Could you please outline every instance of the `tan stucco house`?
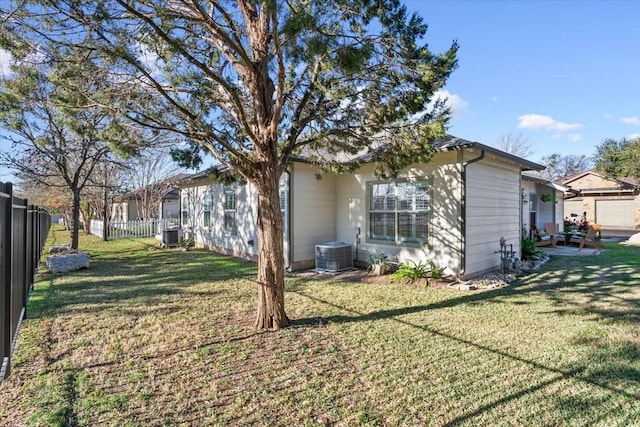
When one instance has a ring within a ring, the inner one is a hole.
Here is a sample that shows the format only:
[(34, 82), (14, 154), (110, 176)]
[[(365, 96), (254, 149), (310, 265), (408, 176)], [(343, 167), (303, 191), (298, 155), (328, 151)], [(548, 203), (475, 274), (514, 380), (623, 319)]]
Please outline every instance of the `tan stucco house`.
[(595, 170), (588, 170), (560, 180), (559, 183), (568, 188), (564, 201), (565, 217), (572, 214), (581, 215), (586, 212), (587, 221), (599, 224), (604, 228), (612, 230), (619, 229), (635, 229), (640, 228), (640, 187), (634, 178), (623, 178), (617, 179), (611, 178)]
[[(417, 261), (433, 260), (438, 266), (446, 266), (446, 273), (461, 277), (467, 277), (500, 267), (500, 237), (519, 254), (523, 227), (522, 170), (542, 170), (543, 166), (479, 143), (450, 136), (435, 144), (436, 153), (427, 164), (414, 164), (404, 170), (396, 180), (379, 180), (374, 174), (375, 162), (364, 156), (365, 163), (354, 172), (338, 174), (320, 172), (318, 168), (303, 158), (295, 159), (281, 179), (281, 202), (285, 225), (285, 266), (291, 270), (313, 268), (315, 264), (315, 246), (327, 242), (343, 242), (351, 247), (350, 253), (356, 263), (364, 263), (370, 255), (383, 253), (403, 261), (410, 259)], [(198, 174), (181, 183), (182, 228), (193, 235), (197, 246), (254, 260), (257, 253), (256, 219), (257, 215), (256, 191), (251, 185), (238, 183), (225, 185), (204, 174)]]

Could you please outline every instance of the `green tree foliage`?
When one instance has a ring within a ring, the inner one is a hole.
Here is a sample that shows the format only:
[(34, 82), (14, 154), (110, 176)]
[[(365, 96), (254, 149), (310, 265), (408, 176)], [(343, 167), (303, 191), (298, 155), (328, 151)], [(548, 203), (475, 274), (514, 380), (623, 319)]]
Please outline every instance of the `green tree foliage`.
[[(292, 156), (302, 154), (327, 169), (357, 168), (356, 155), (372, 152), (378, 157), (378, 175), (391, 177), (409, 163), (428, 160), (432, 154), (431, 143), (444, 135), (448, 114), (443, 101), (431, 102), (435, 91), (441, 88), (456, 65), (457, 43), (441, 55), (430, 52), (424, 39), (428, 27), (419, 16), (408, 13), (398, 0), (196, 0), (188, 2), (153, 0), (69, 0), (42, 2), (36, 7), (24, 5), (5, 27), (28, 31), (40, 45), (52, 42), (77, 43), (80, 35), (92, 34), (95, 49), (104, 54), (121, 87), (129, 88), (111, 99), (110, 107), (132, 121), (159, 130), (171, 130), (205, 151), (258, 189), (258, 311), (256, 325), (260, 328), (278, 328), (289, 324), (284, 309), (284, 266), (278, 182)], [(193, 165), (199, 161), (197, 149), (181, 155), (174, 150), (175, 157)]]
[(632, 140), (622, 139), (621, 140), (609, 139), (604, 140), (601, 144), (596, 147), (596, 168), (601, 171), (614, 178), (629, 177), (640, 178), (640, 137)]

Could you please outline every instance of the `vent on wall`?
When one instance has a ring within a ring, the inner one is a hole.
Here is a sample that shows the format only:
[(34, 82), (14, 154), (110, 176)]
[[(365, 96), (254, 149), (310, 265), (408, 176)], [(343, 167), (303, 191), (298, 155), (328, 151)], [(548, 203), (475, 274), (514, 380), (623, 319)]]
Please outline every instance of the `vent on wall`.
[(316, 270), (320, 272), (337, 272), (353, 268), (352, 246), (344, 242), (336, 242), (330, 242), (319, 244), (315, 246), (315, 260)]

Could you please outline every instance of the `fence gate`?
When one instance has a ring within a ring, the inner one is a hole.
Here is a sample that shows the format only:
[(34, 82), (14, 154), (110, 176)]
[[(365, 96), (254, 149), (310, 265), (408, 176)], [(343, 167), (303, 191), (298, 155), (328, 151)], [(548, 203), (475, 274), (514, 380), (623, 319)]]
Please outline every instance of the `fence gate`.
[(14, 197), (12, 183), (0, 183), (0, 359), (2, 363), (0, 369), (0, 381), (7, 377), (10, 371), (11, 354), (15, 345), (21, 322), (26, 317), (27, 301), (34, 282), (34, 278), (50, 225), (51, 219), (49, 214), (45, 210), (28, 204), (26, 200)]

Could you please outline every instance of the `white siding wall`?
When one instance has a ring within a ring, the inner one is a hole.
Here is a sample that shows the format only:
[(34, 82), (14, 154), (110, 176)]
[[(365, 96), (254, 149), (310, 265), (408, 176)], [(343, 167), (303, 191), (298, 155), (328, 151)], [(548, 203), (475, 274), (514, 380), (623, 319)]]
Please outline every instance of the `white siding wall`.
[(540, 197), (544, 194), (554, 193), (553, 189), (547, 186), (537, 185), (538, 207), (537, 225), (540, 230), (544, 230), (544, 224), (549, 223), (558, 223), (559, 221), (554, 217), (555, 213), (555, 209), (556, 203), (551, 201), (547, 202), (543, 202)]
[(336, 177), (332, 174), (323, 174), (320, 180), (317, 176), (318, 170), (310, 165), (302, 163), (293, 163), (291, 167), (291, 217), (292, 227), (291, 238), (293, 245), (292, 261), (293, 268), (312, 267), (315, 257), (315, 245), (321, 243), (337, 240), (336, 235)]
[[(526, 236), (530, 236), (531, 224), (531, 220), (530, 222), (531, 214), (531, 206), (530, 197), (531, 193), (536, 193), (536, 185), (534, 182), (525, 180), (523, 178), (522, 185), (522, 192), (521, 192), (523, 201), (522, 206), (522, 226), (523, 232)], [(538, 201), (538, 206), (540, 204)]]
[(127, 202), (114, 202), (111, 207), (111, 221), (128, 221), (128, 213)]
[[(524, 232), (529, 236), (530, 226), (530, 207), (529, 196), (532, 192), (536, 194), (537, 202), (536, 225), (539, 230), (543, 230), (546, 223), (555, 223), (559, 225), (559, 230), (563, 231), (564, 209), (564, 192), (555, 190), (547, 185), (540, 184), (524, 178), (522, 182), (523, 193), (527, 201), (523, 205), (522, 213), (523, 227)], [(549, 202), (542, 202), (541, 195), (551, 193), (555, 193), (557, 203)]]
[[(185, 188), (181, 190), (181, 195), (188, 194), (189, 200), (189, 212), (190, 218), (188, 222), (182, 225), (184, 230), (191, 230), (194, 234), (196, 245), (229, 254), (246, 258), (253, 258), (257, 253), (257, 196), (253, 187), (249, 185), (234, 184), (229, 186), (215, 183)], [(224, 229), (224, 192), (225, 188), (232, 188), (236, 190), (237, 203), (236, 216), (237, 231), (233, 233)], [(207, 192), (212, 195), (211, 227), (204, 227), (204, 196)]]
[(315, 176), (316, 172), (310, 165), (295, 164), (293, 181), (294, 265), (313, 265), (315, 244), (335, 240), (343, 241), (352, 245), (355, 253), (357, 234), (360, 229), (360, 243), (358, 247), (358, 260), (365, 261), (370, 253), (384, 253), (390, 256), (396, 256), (402, 261), (409, 259), (417, 261), (433, 260), (438, 266), (447, 266), (449, 274), (458, 274), (461, 270), (460, 197), (461, 193), (460, 172), (455, 153), (437, 154), (431, 164), (411, 167), (401, 174), (400, 179), (427, 179), (432, 185), (431, 197), (432, 205), (429, 223), (429, 242), (425, 245), (403, 245), (374, 243), (368, 241), (368, 206), (367, 183), (378, 180), (373, 173), (373, 165), (365, 165), (354, 173), (346, 173), (336, 177), (329, 175), (318, 181)]
[(505, 237), (507, 244), (512, 244), (516, 255), (520, 255), (521, 212), (520, 171), (518, 167), (488, 158), (468, 165), (466, 180), (466, 233), (465, 276), (500, 267), (500, 256), (497, 252), (500, 247), (499, 241), (501, 237)]
[(555, 203), (555, 207), (556, 215), (555, 213), (556, 222), (559, 226), (559, 231), (564, 231), (564, 192), (560, 191), (556, 191), (556, 199), (557, 203)]

